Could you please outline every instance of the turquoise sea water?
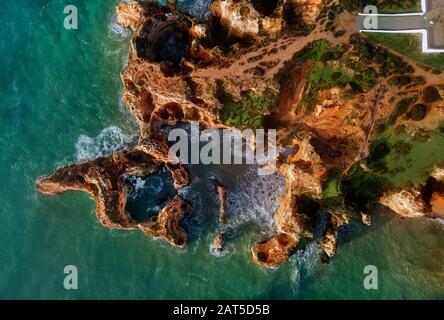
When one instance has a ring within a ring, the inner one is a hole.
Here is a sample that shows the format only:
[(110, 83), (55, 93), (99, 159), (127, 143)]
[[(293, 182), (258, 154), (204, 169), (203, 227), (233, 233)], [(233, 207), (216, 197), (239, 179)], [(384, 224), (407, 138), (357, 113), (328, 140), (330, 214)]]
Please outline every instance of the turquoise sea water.
[[(117, 0), (92, 1), (88, 0), (7, 0), (2, 2), (0, 38), (0, 205), (0, 299), (66, 299), (107, 298), (116, 299), (271, 298), (294, 299), (362, 298), (367, 299), (444, 298), (444, 225), (436, 221), (422, 220), (405, 220), (383, 213), (376, 214), (372, 228), (354, 227), (344, 236), (337, 255), (329, 266), (320, 265), (316, 243), (276, 271), (263, 270), (252, 262), (249, 247), (270, 230), (271, 216), (282, 187), (280, 178), (258, 180), (251, 168), (212, 168), (193, 167), (194, 181), (192, 186), (182, 193), (194, 203), (193, 213), (186, 221), (191, 234), (191, 244), (183, 251), (158, 241), (146, 238), (139, 232), (122, 232), (103, 228), (96, 222), (94, 202), (84, 193), (69, 193), (49, 199), (35, 192), (34, 181), (40, 175), (47, 174), (67, 163), (108, 153), (117, 148), (133, 143), (137, 128), (121, 103), (122, 86), (118, 75), (125, 64), (129, 34), (117, 26), (113, 14)], [(225, 256), (215, 256), (209, 248), (216, 228), (215, 221), (217, 207), (207, 178), (213, 174), (218, 176), (235, 191), (230, 196), (230, 211), (234, 214), (229, 223), (229, 242)], [(76, 4), (79, 10), (79, 31), (68, 31), (63, 28), (63, 7), (68, 4)], [(379, 271), (379, 290), (369, 291), (363, 288), (363, 270), (366, 265), (376, 265)], [(79, 272), (79, 289), (71, 292), (63, 288), (63, 270), (66, 265), (75, 265)], [(162, 189), (162, 180), (154, 179), (139, 191), (139, 200), (146, 196), (146, 190)], [(194, 3), (189, 1), (185, 4), (196, 13)]]

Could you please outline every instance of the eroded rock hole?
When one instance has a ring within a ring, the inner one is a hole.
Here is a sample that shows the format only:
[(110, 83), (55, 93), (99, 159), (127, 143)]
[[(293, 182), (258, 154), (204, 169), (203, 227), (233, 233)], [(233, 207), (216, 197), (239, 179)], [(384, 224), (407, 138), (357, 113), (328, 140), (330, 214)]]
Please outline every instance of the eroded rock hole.
[(300, 25), (302, 22), (302, 12), (300, 11), (300, 7), (296, 2), (289, 0), (291, 1), (286, 1), (286, 2), (283, 8), (283, 16), (285, 21), (290, 25)]
[(139, 35), (135, 39), (136, 50), (139, 57), (145, 59), (155, 62), (162, 62), (167, 61), (178, 67), (182, 59), (187, 56), (190, 40), (188, 29), (185, 25), (177, 22), (163, 21), (152, 20), (146, 23)]
[(424, 119), (427, 115), (428, 111), (428, 107), (424, 104), (416, 104), (416, 105), (412, 107), (412, 108), (408, 113), (409, 120), (410, 119), (414, 121), (420, 121)]
[(268, 257), (266, 253), (261, 252), (260, 251), (257, 255), (258, 260), (264, 262), (266, 262), (268, 259)]
[(267, 16), (271, 16), (277, 8), (278, 0), (251, 0), (251, 2), (256, 11), (257, 11), (262, 15)]
[(164, 120), (170, 120), (179, 121), (183, 120), (185, 116), (181, 106), (179, 104), (175, 103), (168, 103), (162, 107), (162, 109), (157, 112), (160, 118)]
[(155, 221), (160, 211), (171, 202), (176, 194), (176, 190), (174, 188), (172, 176), (169, 171), (164, 168), (158, 172), (159, 173), (144, 177), (138, 177), (128, 176), (125, 180), (128, 185), (132, 187), (132, 190), (127, 199), (126, 210), (135, 221), (140, 222), (147, 222), (149, 219)]

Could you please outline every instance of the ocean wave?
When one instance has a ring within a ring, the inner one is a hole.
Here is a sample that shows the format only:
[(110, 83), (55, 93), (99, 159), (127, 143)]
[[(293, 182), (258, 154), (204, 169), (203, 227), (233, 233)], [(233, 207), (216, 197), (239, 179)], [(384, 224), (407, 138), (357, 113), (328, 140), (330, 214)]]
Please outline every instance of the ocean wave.
[(119, 24), (117, 22), (117, 18), (116, 14), (112, 14), (109, 19), (108, 25), (108, 29), (111, 34), (115, 34), (123, 38), (129, 37), (131, 34), (131, 32), (127, 29), (123, 27)]
[[(138, 198), (143, 191), (150, 195), (155, 195), (159, 194), (162, 190), (164, 186), (164, 182), (162, 178), (158, 176), (152, 176), (144, 178), (140, 177), (128, 176), (126, 179), (132, 187), (132, 191), (129, 197), (134, 200)], [(149, 210), (157, 210), (158, 206), (154, 206), (153, 208), (149, 208)]]
[(91, 160), (100, 157), (106, 156), (111, 154), (117, 151), (129, 146), (134, 139), (134, 137), (126, 134), (119, 127), (111, 126), (104, 129), (97, 137), (93, 138), (85, 135), (81, 135), (78, 139), (76, 146), (76, 155), (77, 161)]
[(224, 250), (219, 250), (214, 247), (213, 243), (211, 243), (209, 247), (209, 251), (212, 256), (219, 258), (234, 254), (236, 252), (236, 248), (234, 244), (232, 243), (226, 244), (223, 249)]
[(294, 263), (295, 267), (290, 277), (291, 281), (291, 286), (294, 292), (297, 293), (299, 289), (300, 285), (300, 281), (302, 277), (306, 277), (312, 275), (316, 270), (317, 266), (319, 266), (320, 244), (319, 242), (312, 242), (306, 246), (304, 250), (299, 250), (289, 259)]
[[(202, 199), (201, 195), (199, 191), (194, 189), (194, 184), (191, 185), (178, 190), (178, 195), (188, 202), (192, 205), (192, 212), (187, 216), (186, 220), (188, 224), (191, 228), (191, 232), (199, 234), (200, 227), (204, 220), (204, 216)], [(196, 183), (197, 178), (196, 177), (193, 183)]]
[(232, 229), (247, 224), (254, 224), (260, 227), (266, 232), (271, 232), (274, 228), (274, 221), (273, 216), (279, 205), (279, 201), (285, 190), (285, 181), (283, 177), (277, 173), (267, 176), (259, 176), (257, 173), (257, 167), (252, 166), (242, 175), (238, 177), (236, 187), (233, 191), (228, 193), (227, 203), (228, 219), (224, 228)]

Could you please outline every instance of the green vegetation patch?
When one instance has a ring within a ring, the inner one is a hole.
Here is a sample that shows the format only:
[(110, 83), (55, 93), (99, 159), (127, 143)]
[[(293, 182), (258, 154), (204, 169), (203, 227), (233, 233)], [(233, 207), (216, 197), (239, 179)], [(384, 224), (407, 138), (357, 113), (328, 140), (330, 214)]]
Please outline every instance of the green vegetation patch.
[(345, 196), (347, 203), (359, 208), (361, 210), (367, 207), (372, 202), (376, 201), (389, 187), (390, 183), (384, 175), (377, 174), (372, 170), (366, 170), (357, 162), (350, 170), (342, 182), (342, 190)]
[(440, 71), (444, 71), (444, 54), (424, 54), (422, 51), (421, 39), (418, 36), (409, 34), (398, 34), (376, 33), (366, 33), (367, 37), (388, 47), (393, 49), (403, 55), (411, 58), (418, 62), (426, 67), (432, 68)]
[(404, 13), (421, 12), (421, 4), (420, 0), (340, 0), (342, 5), (347, 11), (354, 12), (362, 12), (366, 5), (375, 5), (379, 9), (379, 13)]
[[(439, 124), (437, 129), (433, 130), (409, 127), (404, 124), (394, 125), (388, 120), (379, 124), (375, 139), (370, 148), (370, 153), (365, 167), (362, 162), (355, 164), (342, 181), (342, 191), (348, 203), (364, 208), (370, 203), (376, 200), (386, 191), (390, 189), (395, 189), (425, 184), (435, 165), (444, 163), (444, 120)], [(420, 106), (417, 111), (415, 107), (410, 110), (419, 114), (411, 117), (423, 118), (423, 110)]]
[(431, 173), (435, 165), (444, 161), (444, 135), (439, 130), (412, 129), (414, 128), (406, 129), (404, 125), (401, 131), (400, 126), (387, 126), (386, 131), (379, 135), (376, 141), (372, 144), (367, 162), (368, 169), (365, 170), (357, 164), (349, 173), (343, 184), (343, 191), (352, 202), (360, 205), (364, 205), (378, 197), (386, 190), (390, 188), (399, 188), (424, 184)]
[(323, 185), (322, 198), (321, 196), (322, 201), (321, 202), (323, 207), (328, 209), (332, 209), (337, 208), (343, 206), (343, 196), (340, 189), (341, 179), (342, 175), (340, 171), (336, 170), (332, 170), (328, 173), (328, 177)]
[(313, 63), (313, 67), (308, 77), (309, 90), (304, 97), (303, 102), (310, 109), (317, 100), (319, 91), (325, 89), (336, 87), (345, 87), (349, 85), (351, 89), (351, 95), (368, 91), (377, 83), (377, 76), (375, 71), (366, 64), (358, 62), (350, 58), (345, 47), (340, 45), (335, 46), (324, 40), (319, 40), (312, 43), (299, 54), (295, 57), (296, 63), (301, 63), (310, 59)]
[(227, 125), (240, 129), (250, 128), (255, 129), (263, 126), (263, 119), (264, 115), (268, 114), (275, 103), (276, 95), (271, 89), (266, 89), (264, 93), (258, 94), (252, 91), (248, 91), (243, 94), (240, 100), (236, 99), (232, 96), (224, 91), (222, 87), (220, 87), (218, 96), (220, 101), (223, 105), (223, 108), (220, 114), (222, 122)]
[(424, 183), (433, 169), (434, 165), (444, 160), (444, 137), (436, 130), (414, 129), (418, 130), (412, 134), (412, 132), (403, 132), (396, 134), (391, 126), (381, 137), (391, 148), (390, 152), (381, 159), (385, 167), (381, 172), (390, 182), (395, 187), (402, 187), (406, 185), (416, 185)]

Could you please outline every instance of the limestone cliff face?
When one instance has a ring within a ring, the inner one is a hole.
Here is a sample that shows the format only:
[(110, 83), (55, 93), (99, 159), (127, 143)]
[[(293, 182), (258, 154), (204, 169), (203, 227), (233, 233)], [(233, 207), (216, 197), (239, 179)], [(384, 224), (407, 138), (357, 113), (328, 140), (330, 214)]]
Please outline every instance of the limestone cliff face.
[(185, 215), (191, 208), (190, 204), (183, 200), (180, 196), (176, 196), (166, 207), (161, 210), (156, 219), (144, 223), (138, 224), (138, 228), (144, 232), (148, 236), (161, 238), (173, 245), (180, 247), (184, 247), (187, 243), (188, 234), (187, 233), (180, 224)]
[(269, 0), (265, 1), (249, 1), (217, 0), (212, 2), (211, 10), (212, 14), (218, 21), (227, 34), (227, 37), (231, 39), (240, 39), (249, 40), (254, 39), (260, 34), (268, 34), (277, 32), (281, 30), (283, 21), (281, 17), (283, 5), (282, 1)]
[(118, 152), (107, 158), (99, 158), (95, 160), (87, 162), (83, 162), (65, 167), (60, 169), (53, 174), (47, 177), (42, 177), (37, 180), (36, 187), (38, 191), (47, 195), (55, 195), (66, 191), (75, 190), (85, 191), (93, 196), (97, 203), (96, 213), (98, 221), (104, 226), (110, 228), (131, 229), (135, 229), (135, 223), (125, 211), (125, 207), (130, 187), (124, 182), (124, 175), (142, 176), (151, 174), (158, 171), (161, 163), (138, 148), (134, 148), (130, 150)]
[(130, 0), (132, 1), (118, 4), (116, 8), (117, 18), (117, 22), (121, 25), (126, 28), (131, 28), (134, 32), (139, 28), (144, 21), (145, 14), (146, 14), (144, 6), (140, 5), (137, 1)]
[(443, 171), (441, 166), (436, 166), (424, 185), (421, 185), (414, 188), (407, 188), (397, 191), (388, 192), (383, 195), (379, 201), (383, 205), (387, 207), (402, 217), (413, 218), (422, 217), (426, 216), (430, 218), (444, 218), (444, 178)]
[(401, 216), (411, 218), (423, 217), (427, 211), (426, 206), (421, 196), (421, 192), (415, 189), (410, 190), (406, 189), (398, 192), (391, 192), (386, 194), (381, 198), (379, 202), (383, 205), (389, 208)]
[[(289, 52), (284, 44), (278, 49), (258, 41), (269, 35), (278, 41), (277, 33), (285, 32), (287, 23), (284, 11), (284, 1), (247, 1), (215, 0), (212, 5), (212, 18), (202, 23), (178, 11), (172, 6), (162, 8), (152, 3), (132, 1), (118, 5), (116, 9), (118, 23), (134, 31), (128, 64), (121, 76), (125, 89), (123, 97), (127, 107), (139, 125), (140, 133), (137, 147), (108, 157), (61, 168), (54, 175), (39, 178), (36, 189), (48, 195), (70, 190), (81, 190), (93, 194), (97, 204), (97, 217), (104, 226), (125, 229), (141, 229), (147, 236), (160, 237), (174, 245), (183, 247), (187, 240), (186, 231), (180, 227), (180, 221), (190, 206), (177, 196), (155, 219), (138, 224), (124, 211), (129, 188), (123, 178), (128, 175), (151, 175), (164, 166), (172, 172), (175, 188), (180, 189), (191, 182), (186, 166), (170, 164), (168, 157), (168, 145), (162, 129), (166, 126), (174, 126), (199, 120), (201, 127), (227, 127), (221, 122), (220, 114), (223, 104), (219, 98), (222, 86), (226, 94), (239, 98), (248, 90), (260, 95), (266, 89), (278, 90), (282, 87), (279, 104), (274, 113), (275, 119), (288, 118), (278, 133), (279, 140), (293, 135), (286, 126), (294, 127), (301, 119), (298, 108), (305, 86), (305, 80), (312, 66), (308, 63), (303, 68), (289, 69), (290, 80), (284, 84), (277, 75), (282, 73), (271, 58), (267, 61), (266, 56), (255, 57), (257, 52), (276, 51), (278, 63), (290, 59), (298, 51)], [(278, 161), (278, 169), (286, 178), (287, 190), (281, 200), (281, 207), (275, 214), (276, 236), (255, 245), (252, 249), (255, 261), (266, 267), (275, 267), (284, 262), (304, 237), (311, 237), (312, 218), (296, 209), (298, 195), (307, 195), (315, 199), (319, 198), (327, 166), (315, 149), (315, 142), (323, 136), (307, 126), (302, 136), (282, 145), (292, 151)], [(257, 76), (254, 68), (249, 69), (240, 64), (243, 76), (236, 76), (237, 68), (231, 70), (233, 61), (245, 59), (247, 64), (254, 60), (256, 66), (269, 66), (271, 72), (267, 77)], [(300, 2), (294, 8), (304, 13), (301, 17), (306, 24), (316, 15), (315, 1)], [(227, 217), (225, 205), (227, 192), (220, 183), (215, 185), (220, 202), (219, 223), (223, 223)], [(244, 40), (253, 41), (254, 45), (247, 50), (231, 43)], [(226, 35), (224, 52), (219, 51), (221, 33)], [(216, 237), (216, 245), (221, 248), (223, 239), (222, 235)], [(285, 51), (281, 56), (278, 50)]]
[(286, 12), (296, 24), (301, 24), (310, 25), (314, 24), (324, 6), (325, 0), (287, 0), (285, 4), (285, 8)]

